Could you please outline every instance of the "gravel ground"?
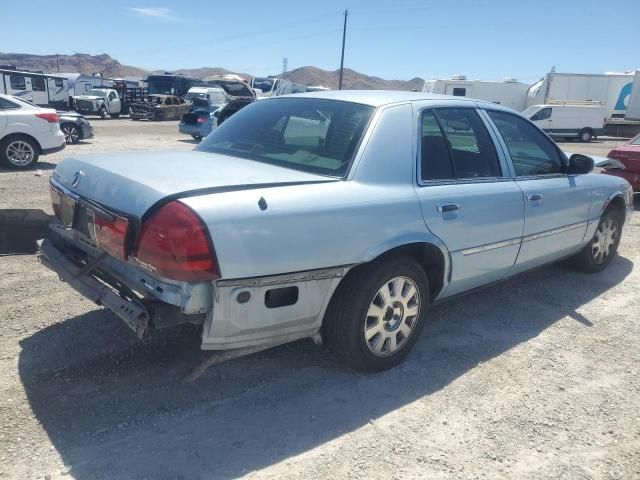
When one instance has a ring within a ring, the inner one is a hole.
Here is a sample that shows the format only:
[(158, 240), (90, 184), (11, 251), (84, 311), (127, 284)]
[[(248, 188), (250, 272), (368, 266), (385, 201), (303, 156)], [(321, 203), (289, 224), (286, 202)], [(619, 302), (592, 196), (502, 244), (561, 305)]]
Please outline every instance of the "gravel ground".
[[(199, 351), (198, 331), (187, 326), (162, 331), (148, 343), (140, 344), (121, 321), (81, 297), (27, 255), (0, 256), (0, 478), (157, 479), (270, 478), (434, 478), (621, 479), (640, 478), (640, 288), (640, 272), (633, 264), (640, 259), (640, 211), (626, 227), (619, 255), (604, 273), (584, 276), (562, 265), (547, 266), (506, 283), (438, 306), (410, 358), (399, 368), (377, 375), (362, 375), (346, 370), (322, 349), (305, 340), (213, 367), (193, 384), (181, 381), (192, 367), (207, 356)], [(178, 135), (176, 123), (134, 123), (127, 120), (95, 121), (96, 138), (43, 159), (41, 172), (0, 172), (0, 208), (35, 208), (50, 213), (46, 178), (56, 163), (70, 153), (115, 151), (128, 149), (193, 148), (193, 143)], [(565, 149), (604, 156), (616, 141), (563, 145)]]

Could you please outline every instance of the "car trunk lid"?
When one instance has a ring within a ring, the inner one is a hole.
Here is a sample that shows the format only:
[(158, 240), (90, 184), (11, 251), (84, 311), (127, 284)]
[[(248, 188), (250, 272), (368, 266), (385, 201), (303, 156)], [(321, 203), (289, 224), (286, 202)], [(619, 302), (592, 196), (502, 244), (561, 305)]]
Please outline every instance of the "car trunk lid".
[(294, 170), (265, 163), (241, 158), (205, 152), (187, 151), (159, 151), (155, 152), (130, 152), (118, 154), (97, 154), (67, 158), (56, 167), (53, 177), (56, 182), (80, 197), (96, 203), (116, 212), (140, 218), (154, 205), (173, 199), (219, 192), (323, 182), (338, 181), (333, 178)]

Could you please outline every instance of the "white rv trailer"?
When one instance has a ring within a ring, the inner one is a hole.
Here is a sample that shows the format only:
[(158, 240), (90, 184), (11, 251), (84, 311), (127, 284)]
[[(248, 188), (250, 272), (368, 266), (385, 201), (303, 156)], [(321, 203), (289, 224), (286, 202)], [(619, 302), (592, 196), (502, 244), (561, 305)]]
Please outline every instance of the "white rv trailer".
[(66, 77), (68, 80), (68, 87), (69, 97), (86, 94), (90, 90), (95, 87), (101, 86), (108, 87), (112, 87), (114, 83), (112, 80), (104, 78), (100, 76), (92, 75), (86, 75), (79, 73), (59, 73), (58, 75)]
[(39, 73), (27, 71), (21, 71), (12, 66), (8, 68), (0, 68), (0, 93), (15, 96), (33, 103), (39, 106), (56, 108), (57, 109), (68, 109), (69, 105), (68, 86), (68, 79), (59, 75)]
[(581, 74), (559, 73), (552, 72), (547, 74), (544, 78), (531, 86), (527, 94), (526, 106), (547, 104), (559, 101), (568, 102), (600, 102), (605, 108), (605, 115), (607, 119), (624, 118), (632, 92), (634, 73)]
[(450, 80), (438, 79), (425, 81), (423, 88), (423, 92), (468, 97), (500, 104), (518, 111), (524, 110), (525, 106), (526, 95), (530, 85), (519, 82), (515, 79), (509, 78), (499, 81), (467, 80), (466, 76), (460, 75), (454, 75)]

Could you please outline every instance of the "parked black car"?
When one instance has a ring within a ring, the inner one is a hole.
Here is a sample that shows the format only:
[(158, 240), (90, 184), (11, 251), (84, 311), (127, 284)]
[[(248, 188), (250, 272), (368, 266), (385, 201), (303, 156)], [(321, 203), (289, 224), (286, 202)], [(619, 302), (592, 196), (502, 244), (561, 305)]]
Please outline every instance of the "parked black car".
[(83, 116), (77, 113), (71, 112), (64, 112), (58, 111), (60, 128), (65, 137), (66, 144), (76, 144), (81, 140), (94, 137), (94, 135), (92, 127), (88, 120)]

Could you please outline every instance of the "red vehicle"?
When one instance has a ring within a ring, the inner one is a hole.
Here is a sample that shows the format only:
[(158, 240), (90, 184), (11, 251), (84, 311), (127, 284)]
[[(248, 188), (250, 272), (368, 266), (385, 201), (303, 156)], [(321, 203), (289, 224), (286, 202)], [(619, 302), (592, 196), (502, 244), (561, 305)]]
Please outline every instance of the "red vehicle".
[(624, 165), (625, 169), (618, 169), (609, 167), (604, 169), (603, 173), (624, 178), (632, 185), (634, 192), (640, 192), (640, 133), (625, 144), (615, 148), (608, 153), (607, 157), (613, 159), (617, 160)]

